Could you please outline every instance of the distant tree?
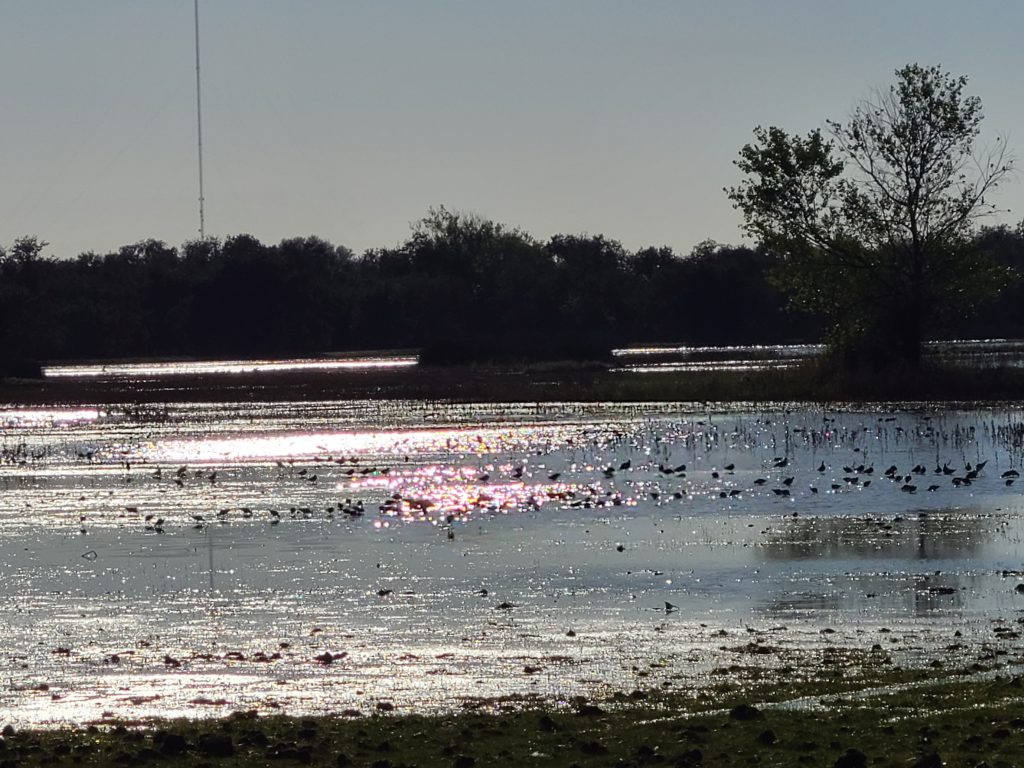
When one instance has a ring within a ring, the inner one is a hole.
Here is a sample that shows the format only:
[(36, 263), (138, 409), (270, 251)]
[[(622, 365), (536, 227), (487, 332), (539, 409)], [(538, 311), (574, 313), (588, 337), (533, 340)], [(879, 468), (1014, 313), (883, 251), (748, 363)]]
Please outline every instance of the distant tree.
[(744, 228), (778, 258), (775, 281), (788, 293), (792, 305), (824, 316), (831, 346), (847, 361), (883, 365), (895, 362), (918, 363), (925, 333), (945, 315), (961, 312), (998, 293), (1011, 277), (1011, 271), (987, 260), (973, 245), (978, 220), (996, 210), (989, 198), (1012, 169), (1013, 161), (1002, 140), (983, 153), (974, 149), (982, 120), (981, 99), (965, 94), (966, 77), (954, 77), (937, 68), (911, 64), (897, 71), (895, 84), (856, 106), (846, 123), (828, 122), (829, 139), (816, 129), (803, 138), (776, 128), (755, 128), (756, 141), (743, 147), (736, 164), (747, 177), (726, 193), (744, 216)]

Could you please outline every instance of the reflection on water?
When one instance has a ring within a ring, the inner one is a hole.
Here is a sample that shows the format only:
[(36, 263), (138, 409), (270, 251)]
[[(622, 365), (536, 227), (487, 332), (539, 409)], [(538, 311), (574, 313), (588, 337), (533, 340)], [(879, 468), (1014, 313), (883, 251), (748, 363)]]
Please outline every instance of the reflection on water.
[(985, 545), (999, 536), (1006, 523), (983, 515), (968, 516), (946, 512), (934, 513), (917, 513), (911, 510), (904, 514), (891, 517), (821, 517), (788, 519), (768, 531), (760, 551), (767, 560), (794, 561), (813, 559), (846, 560), (882, 559), (887, 560), (956, 560), (976, 556)]
[(266, 360), (182, 361), (147, 363), (116, 363), (93, 365), (60, 365), (43, 367), (43, 375), (48, 378), (127, 378), (264, 373), (358, 370), (403, 368), (417, 365), (419, 359), (415, 356), (367, 356), (363, 357), (314, 359)]
[[(822, 642), (821, 627), (837, 627), (855, 642), (858, 629), (883, 625), (908, 634), (946, 637), (950, 626), (983, 627), (1024, 607), (1010, 572), (1024, 562), (1024, 504), (1014, 474), (1024, 465), (1024, 409), (938, 410), (694, 410), (691, 406), (596, 403), (452, 405), (442, 403), (349, 401), (263, 404), (108, 405), (96, 410), (0, 408), (0, 644), (5, 650), (0, 709), (25, 722), (116, 713), (126, 716), (216, 713), (196, 699), (224, 699), (233, 708), (299, 712), (371, 709), (379, 697), (436, 711), (452, 706), (452, 696), (598, 693), (642, 686), (631, 669), (653, 658), (679, 660), (675, 675), (721, 665), (719, 630), (786, 624), (776, 641), (793, 645)], [(524, 675), (523, 665), (544, 669), (543, 675)]]
[[(820, 344), (796, 344), (791, 345), (691, 346), (673, 346), (669, 345), (639, 346), (611, 350), (620, 365), (619, 370), (635, 373), (702, 371), (727, 371), (738, 372), (792, 367), (800, 362), (820, 356), (826, 347)], [(989, 339), (975, 340), (931, 341), (924, 345), (924, 356), (966, 366), (999, 366), (1024, 367), (1024, 340)]]

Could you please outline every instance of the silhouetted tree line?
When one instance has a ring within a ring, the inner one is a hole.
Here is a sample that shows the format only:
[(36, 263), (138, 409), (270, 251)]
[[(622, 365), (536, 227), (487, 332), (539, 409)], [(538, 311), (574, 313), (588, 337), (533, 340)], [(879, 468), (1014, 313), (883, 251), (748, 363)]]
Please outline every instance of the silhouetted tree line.
[[(398, 247), (370, 250), (358, 258), (350, 250), (315, 237), (293, 238), (269, 246), (248, 235), (188, 242), (179, 249), (149, 239), (103, 255), (88, 253), (66, 260), (43, 255), (46, 244), (31, 236), (0, 252), (0, 349), (6, 361), (182, 356), (298, 356), (340, 350), (418, 348), (432, 360), (605, 358), (611, 348), (639, 342), (711, 345), (818, 341), (822, 328), (812, 319), (785, 310), (786, 300), (770, 280), (774, 258), (762, 249), (703, 242), (685, 256), (664, 247), (628, 251), (618, 242), (600, 235), (559, 235), (541, 243), (519, 229), (440, 208), (416, 224), (410, 237)], [(955, 318), (932, 336), (1024, 336), (1024, 289), (1017, 284), (974, 319)], [(1024, 229), (1001, 227), (983, 230), (976, 245), (996, 261), (1024, 271)]]

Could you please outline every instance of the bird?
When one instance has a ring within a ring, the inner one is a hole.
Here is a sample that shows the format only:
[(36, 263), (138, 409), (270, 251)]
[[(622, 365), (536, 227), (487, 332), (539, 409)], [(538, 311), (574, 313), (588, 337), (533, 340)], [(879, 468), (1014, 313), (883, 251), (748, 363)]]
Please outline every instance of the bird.
[(826, 467), (824, 462), (822, 461), (819, 465), (819, 466), (817, 470), (819, 472), (824, 472), (826, 471)]
[(725, 465), (723, 469), (726, 471), (732, 471), (735, 469), (735, 465), (733, 463), (729, 463), (731, 464)]

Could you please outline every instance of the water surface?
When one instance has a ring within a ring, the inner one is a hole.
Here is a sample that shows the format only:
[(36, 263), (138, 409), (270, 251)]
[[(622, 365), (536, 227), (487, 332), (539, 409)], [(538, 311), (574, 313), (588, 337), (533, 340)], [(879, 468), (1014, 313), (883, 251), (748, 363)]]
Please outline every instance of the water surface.
[(296, 713), (372, 709), (379, 700), (427, 710), (447, 710), (477, 697), (598, 695), (652, 685), (652, 663), (665, 683), (735, 661), (722, 634), (769, 633), (775, 646), (813, 649), (889, 630), (902, 663), (923, 663), (949, 642), (953, 629), (980, 647), (990, 641), (992, 621), (1014, 621), (1024, 607), (1020, 484), (1012, 481), (1024, 458), (1024, 409), (939, 410), (934, 408), (709, 410), (688, 405), (556, 404), (451, 405), (387, 400), (316, 403), (117, 405), (88, 409), (0, 408), (0, 637), (1, 709), (23, 724), (161, 715), (203, 716), (241, 708)]

